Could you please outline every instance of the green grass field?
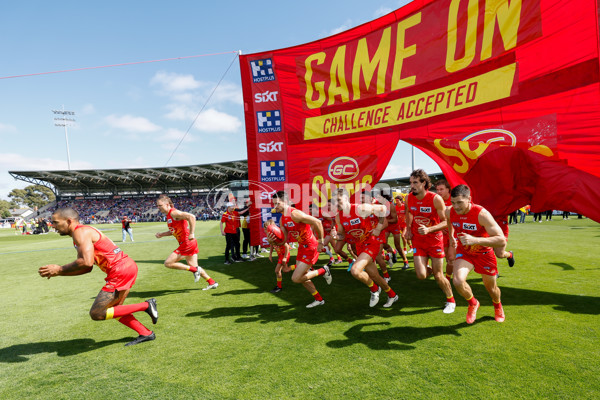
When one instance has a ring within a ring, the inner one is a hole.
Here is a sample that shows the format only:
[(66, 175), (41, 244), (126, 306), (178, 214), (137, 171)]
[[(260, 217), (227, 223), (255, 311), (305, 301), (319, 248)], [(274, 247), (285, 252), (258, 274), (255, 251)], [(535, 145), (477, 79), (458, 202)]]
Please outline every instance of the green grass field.
[[(166, 224), (134, 224), (135, 243), (125, 242), (121, 247), (138, 262), (140, 272), (126, 304), (156, 297), (161, 318), (154, 328), (145, 312), (135, 315), (157, 333), (156, 341), (124, 348), (137, 334), (115, 321), (92, 321), (87, 313), (103, 282), (104, 274), (96, 268), (89, 275), (40, 279), (36, 270), (45, 263), (68, 263), (76, 257), (70, 238), (51, 234), (39, 236), (16, 236), (12, 230), (0, 230), (0, 299), (0, 399), (177, 399), (531, 399), (596, 399), (600, 397), (600, 297), (598, 293), (600, 277), (600, 225), (588, 219), (535, 223), (511, 226), (509, 248), (515, 251), (517, 266), (509, 269), (501, 259), (499, 283), (507, 320), (501, 324), (494, 321), (492, 303), (478, 276), (473, 274), (469, 282), (482, 305), (475, 325), (465, 324), (466, 301), (457, 295), (457, 312), (446, 316), (441, 310), (445, 298), (432, 278), (418, 282), (412, 268), (403, 272), (398, 264), (391, 271), (391, 286), (401, 295), (392, 309), (382, 309), (385, 296), (376, 308), (368, 308), (369, 290), (346, 273), (346, 263), (334, 266), (332, 286), (327, 286), (321, 277), (314, 281), (327, 303), (310, 311), (304, 307), (313, 299), (301, 286), (291, 283), (289, 274), (284, 275), (284, 290), (276, 295), (268, 293), (275, 283), (272, 264), (266, 259), (223, 266), (224, 241), (215, 222), (197, 223), (196, 235), (200, 244), (200, 262), (220, 285), (217, 290), (201, 291), (207, 283), (194, 284), (192, 273), (165, 269), (163, 261), (177, 245), (172, 238), (154, 239), (154, 232), (166, 230)], [(120, 225), (98, 226), (118, 244), (121, 239)]]

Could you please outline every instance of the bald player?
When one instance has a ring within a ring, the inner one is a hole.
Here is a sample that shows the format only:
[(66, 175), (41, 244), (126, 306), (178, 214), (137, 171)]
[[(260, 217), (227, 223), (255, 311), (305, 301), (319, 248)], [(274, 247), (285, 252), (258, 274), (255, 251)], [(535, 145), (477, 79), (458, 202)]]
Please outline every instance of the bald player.
[(96, 297), (89, 313), (93, 320), (101, 320), (116, 319), (124, 325), (136, 331), (139, 336), (134, 340), (125, 345), (129, 346), (155, 339), (155, 333), (147, 328), (133, 316), (133, 313), (144, 311), (151, 317), (153, 325), (158, 321), (158, 313), (155, 299), (149, 299), (142, 303), (124, 305), (127, 296), (136, 279), (138, 269), (136, 263), (107, 237), (94, 227), (79, 224), (79, 214), (73, 208), (59, 208), (52, 216), (52, 225), (61, 236), (71, 236), (77, 252), (77, 259), (71, 263), (63, 265), (51, 264), (40, 267), (38, 271), (39, 275), (49, 279), (56, 276), (73, 276), (85, 274), (91, 272), (95, 264), (107, 275), (105, 279), (106, 283)]

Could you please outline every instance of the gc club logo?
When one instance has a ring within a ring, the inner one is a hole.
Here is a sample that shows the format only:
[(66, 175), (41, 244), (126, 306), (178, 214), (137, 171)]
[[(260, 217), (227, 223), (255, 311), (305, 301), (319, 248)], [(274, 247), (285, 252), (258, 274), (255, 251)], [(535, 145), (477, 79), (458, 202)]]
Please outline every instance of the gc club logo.
[(343, 156), (335, 159), (329, 164), (328, 169), (328, 174), (331, 179), (336, 182), (344, 182), (349, 181), (355, 178), (359, 175), (359, 167), (357, 162), (354, 158)]

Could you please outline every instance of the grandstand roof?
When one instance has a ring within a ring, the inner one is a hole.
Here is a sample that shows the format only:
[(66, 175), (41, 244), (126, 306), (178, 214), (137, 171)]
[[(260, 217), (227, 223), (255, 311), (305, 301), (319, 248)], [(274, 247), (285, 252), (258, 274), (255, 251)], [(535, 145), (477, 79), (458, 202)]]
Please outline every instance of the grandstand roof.
[(109, 193), (113, 194), (184, 191), (190, 192), (205, 189), (210, 189), (222, 183), (231, 181), (248, 179), (248, 171), (247, 160), (241, 160), (219, 163), (173, 167), (121, 169), (93, 170), (32, 171), (9, 171), (9, 174), (15, 178), (29, 183), (43, 185), (52, 189), (56, 195), (89, 195), (97, 193)]

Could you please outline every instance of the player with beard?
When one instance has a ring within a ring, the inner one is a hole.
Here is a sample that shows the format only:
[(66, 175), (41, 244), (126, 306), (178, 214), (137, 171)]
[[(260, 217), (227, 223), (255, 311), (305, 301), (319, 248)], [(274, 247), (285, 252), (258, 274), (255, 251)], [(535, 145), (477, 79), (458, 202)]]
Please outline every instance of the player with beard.
[(136, 263), (107, 237), (94, 227), (79, 224), (79, 214), (73, 208), (60, 208), (52, 214), (52, 227), (62, 236), (71, 236), (77, 252), (77, 260), (65, 265), (50, 264), (39, 268), (38, 272), (40, 276), (50, 279), (55, 276), (73, 276), (85, 274), (91, 272), (95, 263), (107, 275), (105, 279), (106, 283), (96, 297), (89, 313), (92, 320), (101, 320), (116, 319), (125, 326), (136, 331), (139, 336), (134, 340), (125, 345), (129, 346), (155, 339), (155, 334), (147, 328), (134, 317), (133, 313), (144, 311), (150, 315), (154, 325), (158, 318), (156, 299), (149, 299), (142, 303), (123, 305), (137, 278), (138, 267)]
[[(445, 277), (443, 271), (443, 260), (445, 256), (443, 246), (443, 237), (440, 231), (446, 227), (445, 207), (443, 199), (439, 195), (429, 191), (431, 184), (429, 176), (421, 169), (417, 169), (410, 174), (410, 185), (411, 191), (406, 199), (406, 209), (407, 239), (412, 240), (415, 249), (414, 258), (415, 271), (418, 279), (425, 280), (432, 272), (438, 285), (445, 295), (446, 299), (443, 312), (447, 314), (454, 312), (456, 305), (450, 282)], [(428, 268), (428, 261), (431, 260), (432, 269)]]
[(481, 275), (485, 287), (493, 300), (496, 322), (502, 322), (506, 319), (501, 302), (501, 292), (497, 284), (497, 264), (495, 255), (492, 248), (505, 246), (506, 242), (501, 230), (497, 223), (488, 211), (482, 207), (472, 203), (469, 188), (465, 185), (459, 185), (451, 190), (452, 207), (446, 210), (447, 224), (450, 235), (450, 247), (451, 257), (455, 259), (454, 265), (455, 269), (453, 281), (456, 289), (469, 303), (466, 319), (467, 324), (472, 324), (475, 320), (480, 303), (474, 296), (471, 288), (467, 281), (467, 276), (472, 270)]

